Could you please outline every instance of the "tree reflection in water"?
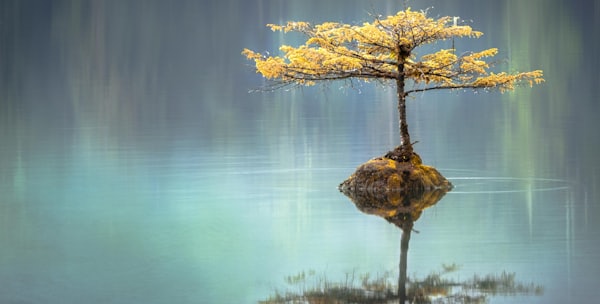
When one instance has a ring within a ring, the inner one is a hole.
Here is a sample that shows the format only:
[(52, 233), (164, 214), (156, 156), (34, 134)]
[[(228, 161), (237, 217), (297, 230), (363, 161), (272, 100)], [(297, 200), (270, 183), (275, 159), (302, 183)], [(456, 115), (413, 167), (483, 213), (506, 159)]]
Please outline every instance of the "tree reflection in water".
[(260, 303), (407, 303), (477, 303), (485, 303), (489, 295), (541, 295), (543, 288), (532, 283), (524, 284), (516, 281), (514, 273), (503, 272), (495, 275), (475, 275), (470, 279), (459, 281), (446, 278), (445, 275), (459, 269), (458, 265), (443, 265), (441, 271), (431, 273), (424, 278), (407, 278), (407, 257), (410, 239), (414, 223), (425, 209), (436, 204), (451, 189), (436, 189), (429, 191), (386, 190), (373, 191), (352, 189), (341, 187), (340, 190), (351, 199), (358, 209), (364, 213), (380, 216), (401, 229), (399, 270), (397, 284), (393, 284), (393, 273), (387, 272), (374, 278), (367, 274), (357, 276), (354, 272), (347, 274), (344, 282), (331, 282), (325, 279), (326, 275), (318, 276), (315, 271), (303, 272), (286, 278), (287, 283), (297, 287), (295, 291), (279, 292)]

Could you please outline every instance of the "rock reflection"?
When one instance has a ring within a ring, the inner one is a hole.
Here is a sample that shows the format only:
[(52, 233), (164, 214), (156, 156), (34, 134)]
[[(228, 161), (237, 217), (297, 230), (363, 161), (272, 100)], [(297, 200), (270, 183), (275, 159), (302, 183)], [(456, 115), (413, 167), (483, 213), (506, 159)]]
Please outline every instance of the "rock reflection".
[(389, 189), (374, 191), (368, 187), (351, 189), (342, 185), (339, 190), (350, 198), (357, 208), (364, 213), (379, 216), (398, 227), (401, 231), (399, 272), (396, 285), (391, 271), (373, 278), (368, 274), (358, 275), (354, 273), (346, 274), (345, 282), (332, 282), (327, 280), (325, 274), (320, 276), (313, 270), (286, 277), (287, 284), (299, 286), (297, 290), (277, 293), (261, 303), (459, 303), (486, 303), (489, 296), (502, 295), (539, 295), (543, 293), (543, 287), (532, 283), (524, 284), (517, 281), (515, 273), (502, 272), (498, 274), (481, 275), (477, 274), (465, 280), (457, 280), (446, 277), (460, 268), (456, 264), (442, 265), (441, 271), (433, 272), (422, 278), (407, 278), (407, 258), (410, 239), (414, 224), (420, 217), (425, 209), (435, 206), (451, 188), (413, 191)]
[(382, 191), (372, 191), (371, 187), (344, 187), (344, 183), (340, 186), (340, 190), (351, 199), (358, 209), (365, 213), (379, 216), (385, 218), (388, 222), (392, 223), (401, 229), (399, 275), (397, 289), (397, 295), (400, 303), (404, 303), (407, 299), (406, 285), (407, 279), (407, 258), (410, 238), (414, 223), (421, 215), (425, 209), (434, 205), (441, 200), (446, 193), (450, 190), (450, 187), (437, 188), (430, 190), (426, 190), (422, 188), (387, 188)]

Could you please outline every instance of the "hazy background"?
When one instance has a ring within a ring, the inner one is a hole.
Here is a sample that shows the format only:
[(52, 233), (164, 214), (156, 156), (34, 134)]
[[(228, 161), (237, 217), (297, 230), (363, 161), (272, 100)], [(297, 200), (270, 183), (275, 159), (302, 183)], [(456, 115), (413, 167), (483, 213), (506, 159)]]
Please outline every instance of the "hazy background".
[[(5, 0), (0, 2), (0, 303), (251, 303), (289, 287), (282, 278), (311, 268), (335, 281), (349, 271), (378, 273), (397, 270), (400, 231), (378, 218), (361, 214), (335, 187), (360, 164), (399, 145), (394, 90), (370, 84), (348, 89), (343, 84), (268, 93), (248, 93), (265, 83), (240, 54), (243, 48), (275, 53), (280, 44), (298, 44), (301, 37), (272, 32), (263, 25), (293, 20), (359, 23), (368, 20), (369, 13), (392, 14), (405, 7), (404, 1), (294, 1), (272, 0), (158, 1), (61, 1)], [(599, 179), (600, 49), (600, 3), (589, 0), (478, 1), (474, 0), (414, 1), (407, 4), (415, 10), (430, 8), (430, 16), (458, 16), (485, 34), (482, 38), (455, 40), (458, 51), (500, 48), (501, 68), (511, 72), (544, 69), (546, 83), (533, 89), (523, 88), (511, 93), (433, 92), (416, 96), (408, 103), (408, 123), (415, 148), (427, 164), (434, 165), (457, 186), (435, 207), (426, 211), (416, 224), (409, 254), (408, 272), (422, 277), (445, 262), (461, 264), (460, 276), (514, 271), (520, 280), (545, 285), (544, 296), (530, 298), (494, 297), (491, 302), (590, 303), (597, 301), (600, 269)], [(451, 48), (449, 40), (434, 47)]]

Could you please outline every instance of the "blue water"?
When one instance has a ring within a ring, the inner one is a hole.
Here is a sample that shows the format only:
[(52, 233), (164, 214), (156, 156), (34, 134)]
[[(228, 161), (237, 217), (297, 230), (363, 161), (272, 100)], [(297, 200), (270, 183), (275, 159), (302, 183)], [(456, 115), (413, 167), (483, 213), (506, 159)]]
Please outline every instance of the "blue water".
[[(232, 1), (178, 1), (170, 5), (159, 1), (3, 1), (1, 8), (0, 183), (0, 303), (254, 303), (281, 291), (298, 289), (286, 283), (284, 277), (311, 270), (333, 281), (343, 281), (346, 273), (380, 273), (398, 270), (400, 231), (380, 218), (362, 213), (336, 188), (358, 165), (393, 148), (399, 143), (393, 91), (370, 83), (352, 88), (334, 82), (327, 87), (265, 93), (247, 93), (262, 83), (239, 53), (244, 47), (274, 51), (279, 43), (292, 43), (262, 26), (291, 19), (360, 21), (372, 8), (388, 13), (403, 8), (396, 3), (368, 4), (356, 1), (337, 10), (342, 1), (324, 2)], [(505, 27), (528, 19), (533, 32), (553, 17), (560, 16), (563, 39), (577, 42), (582, 37), (597, 37), (598, 6), (590, 2), (554, 1), (541, 17), (528, 5), (529, 14), (510, 14), (521, 9), (508, 0), (486, 6), (467, 1), (415, 3), (416, 9), (436, 5), (435, 15), (465, 13), (487, 36), (472, 46), (507, 48), (518, 63), (529, 57), (520, 51), (539, 55), (528, 64), (546, 70), (547, 84), (509, 94), (461, 92), (422, 94), (409, 102), (409, 125), (415, 148), (426, 164), (436, 166), (456, 187), (418, 219), (411, 239), (407, 273), (420, 277), (454, 262), (461, 267), (454, 275), (463, 279), (478, 274), (514, 272), (519, 281), (544, 286), (543, 295), (490, 296), (491, 303), (595, 303), (600, 293), (597, 288), (600, 271), (599, 180), (597, 102), (599, 60), (590, 55), (599, 41), (587, 40), (591, 48), (573, 44), (568, 58), (557, 60), (565, 54), (535, 46), (555, 44), (556, 39), (542, 34), (523, 51), (528, 31), (507, 34)], [(583, 13), (576, 7), (583, 2), (595, 8)]]

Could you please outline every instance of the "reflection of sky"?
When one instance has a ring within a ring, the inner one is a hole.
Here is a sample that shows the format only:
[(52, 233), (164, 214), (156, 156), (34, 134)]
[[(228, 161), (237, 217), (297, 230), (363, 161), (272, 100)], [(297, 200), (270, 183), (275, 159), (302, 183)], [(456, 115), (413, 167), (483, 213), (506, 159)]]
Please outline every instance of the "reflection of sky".
[[(37, 290), (53, 290), (96, 272), (96, 277), (77, 287), (96, 295), (154, 290), (174, 281), (181, 289), (171, 289), (183, 302), (196, 291), (217, 302), (227, 291), (217, 287), (227, 283), (239, 290), (224, 299), (254, 299), (270, 292), (282, 277), (310, 268), (331, 273), (331, 277), (358, 266), (360, 271), (390, 270), (396, 266), (399, 232), (379, 219), (363, 216), (334, 189), (355, 166), (390, 149), (399, 142), (393, 92), (372, 84), (340, 89), (338, 82), (326, 88), (247, 94), (263, 83), (240, 54), (243, 47), (274, 53), (280, 44), (298, 42), (299, 37), (270, 32), (263, 24), (297, 20), (361, 22), (369, 11), (394, 13), (401, 4), (358, 1), (143, 1), (3, 1), (0, 5), (0, 227), (0, 241), (12, 245), (0, 248), (0, 283), (16, 276), (0, 293), (12, 295), (22, 285)], [(442, 263), (462, 263), (465, 274), (503, 270), (506, 265), (519, 276), (552, 286), (565, 283), (560, 273), (572, 274), (571, 280), (596, 274), (597, 266), (586, 267), (582, 261), (593, 260), (598, 238), (593, 216), (598, 213), (598, 138), (592, 131), (597, 130), (599, 62), (597, 58), (599, 6), (591, 1), (466, 1), (422, 1), (413, 4), (414, 10), (434, 6), (430, 15), (458, 15), (486, 34), (481, 39), (455, 41), (459, 50), (499, 47), (501, 59), (511, 60), (499, 68), (512, 71), (543, 68), (547, 82), (541, 86), (502, 95), (464, 92), (422, 94), (409, 101), (409, 126), (416, 147), (426, 163), (437, 166), (447, 177), (478, 176), (542, 177), (568, 180), (576, 191), (499, 195), (450, 194), (418, 220), (409, 256), (409, 271), (424, 273)], [(34, 277), (49, 278), (57, 274), (52, 286)], [(595, 293), (585, 285), (576, 291)], [(120, 279), (106, 285), (115, 273)], [(91, 258), (108, 257), (95, 264)]]

